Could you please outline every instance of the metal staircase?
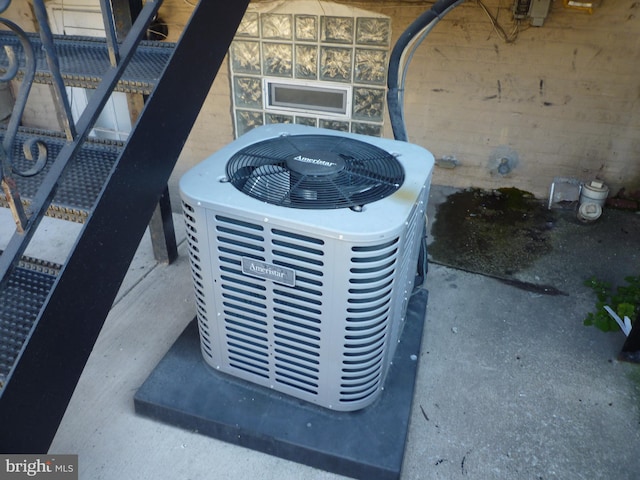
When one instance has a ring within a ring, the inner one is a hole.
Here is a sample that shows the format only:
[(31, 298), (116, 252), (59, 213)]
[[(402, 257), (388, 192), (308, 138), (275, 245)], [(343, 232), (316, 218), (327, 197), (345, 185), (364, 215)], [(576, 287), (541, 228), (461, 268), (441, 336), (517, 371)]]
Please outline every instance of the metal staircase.
[[(162, 1), (156, 0), (100, 0), (105, 22), (106, 39), (53, 36), (47, 23), (43, 0), (32, 0), (40, 34), (25, 34), (17, 25), (0, 18), (0, 46), (0, 81), (21, 80), (21, 86), (10, 123), (0, 133), (1, 180), (0, 205), (11, 209), (17, 229), (0, 256), (0, 453), (43, 453), (48, 450), (75, 387), (148, 223), (165, 226), (171, 234), (166, 183), (249, 2), (231, 2), (200, 0), (176, 45), (141, 40)], [(149, 96), (127, 142), (102, 141), (89, 138), (89, 131), (113, 90)], [(66, 261), (61, 266), (23, 255), (45, 215), (84, 224)], [(18, 127), (30, 88), (33, 82), (50, 83), (64, 132), (52, 132)], [(77, 124), (71, 118), (65, 85), (96, 89)], [(0, 2), (0, 17), (10, 1)]]

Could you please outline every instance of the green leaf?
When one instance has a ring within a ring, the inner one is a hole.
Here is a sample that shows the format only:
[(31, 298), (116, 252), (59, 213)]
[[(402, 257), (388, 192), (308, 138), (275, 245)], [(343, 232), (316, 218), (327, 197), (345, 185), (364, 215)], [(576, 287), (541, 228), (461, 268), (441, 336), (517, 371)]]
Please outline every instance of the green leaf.
[(620, 303), (617, 307), (616, 312), (622, 319), (626, 316), (630, 318), (634, 317), (635, 310), (635, 306), (629, 303)]
[(592, 289), (596, 295), (597, 299), (595, 307), (595, 312), (588, 313), (583, 322), (585, 326), (594, 326), (603, 331), (618, 331), (619, 327), (617, 323), (606, 311), (604, 307), (608, 305), (622, 318), (627, 317), (631, 320), (632, 324), (640, 317), (640, 276), (629, 276), (624, 278), (628, 285), (619, 285), (614, 294), (610, 283), (599, 280), (594, 276), (584, 282), (584, 285)]
[(608, 320), (599, 318), (596, 318), (595, 323), (596, 327), (604, 332), (610, 331), (610, 325)]

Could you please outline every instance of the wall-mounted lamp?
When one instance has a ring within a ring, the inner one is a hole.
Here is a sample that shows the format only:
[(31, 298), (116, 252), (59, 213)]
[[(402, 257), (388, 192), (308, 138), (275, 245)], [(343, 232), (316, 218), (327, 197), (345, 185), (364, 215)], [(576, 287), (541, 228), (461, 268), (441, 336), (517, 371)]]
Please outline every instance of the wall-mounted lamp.
[(564, 7), (566, 8), (584, 11), (592, 14), (595, 8), (600, 6), (602, 0), (585, 1), (587, 0), (564, 0)]

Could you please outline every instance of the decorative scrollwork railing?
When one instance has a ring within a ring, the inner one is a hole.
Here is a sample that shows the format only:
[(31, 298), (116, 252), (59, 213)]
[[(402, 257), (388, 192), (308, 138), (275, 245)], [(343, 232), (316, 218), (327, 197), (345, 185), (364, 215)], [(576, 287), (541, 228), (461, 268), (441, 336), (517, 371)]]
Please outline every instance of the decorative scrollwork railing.
[[(31, 176), (40, 172), (46, 164), (46, 145), (40, 140), (32, 140), (28, 147), (28, 156), (25, 150), (25, 157), (33, 159), (30, 147), (35, 143), (38, 147), (38, 155), (35, 166), (25, 171), (21, 171), (15, 167), (13, 159), (13, 145), (27, 100), (35, 74), (36, 66), (33, 48), (25, 32), (16, 23), (0, 17), (0, 23), (9, 28), (19, 39), (25, 54), (26, 62), (23, 79), (16, 99), (13, 112), (0, 148), (0, 179), (2, 188), (15, 220), (18, 232), (23, 232), (27, 222), (27, 217), (23, 207), (13, 174), (24, 176)], [(9, 67), (4, 75), (0, 78), (0, 82), (8, 82), (16, 78), (19, 67), (13, 47), (5, 45), (4, 49), (9, 61)], [(0, 13), (4, 12), (10, 3), (6, 0), (0, 7)]]

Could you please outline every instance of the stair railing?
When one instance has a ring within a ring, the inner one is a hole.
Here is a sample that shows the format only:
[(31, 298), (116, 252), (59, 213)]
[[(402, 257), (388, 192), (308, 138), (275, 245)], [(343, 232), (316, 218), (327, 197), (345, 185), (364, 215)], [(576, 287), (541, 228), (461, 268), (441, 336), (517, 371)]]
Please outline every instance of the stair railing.
[[(38, 155), (35, 165), (26, 172), (17, 170), (13, 164), (11, 152), (36, 70), (33, 48), (27, 35), (19, 26), (8, 20), (0, 18), (0, 22), (11, 29), (19, 38), (25, 52), (27, 64), (15, 107), (0, 151), (1, 169), (1, 183), (16, 223), (16, 230), (0, 257), (0, 289), (4, 284), (24, 253), (40, 222), (45, 215), (67, 166), (89, 134), (115, 86), (131, 60), (139, 43), (143, 38), (149, 25), (160, 7), (161, 0), (147, 0), (128, 34), (118, 50), (112, 13), (108, 0), (100, 0), (112, 66), (105, 73), (102, 81), (75, 125), (71, 113), (69, 101), (61, 74), (52, 34), (43, 0), (32, 0), (39, 27), (40, 37), (46, 55), (47, 63), (53, 78), (54, 102), (68, 141), (59, 153), (27, 210), (23, 207), (13, 175), (34, 175), (41, 171), (46, 161), (46, 143), (42, 140), (35, 140), (28, 145), (38, 147)], [(15, 60), (1, 80), (6, 81), (13, 79), (19, 70)], [(5, 0), (0, 6), (0, 15), (8, 8), (11, 0)], [(8, 59), (15, 59), (15, 53), (6, 45)]]

